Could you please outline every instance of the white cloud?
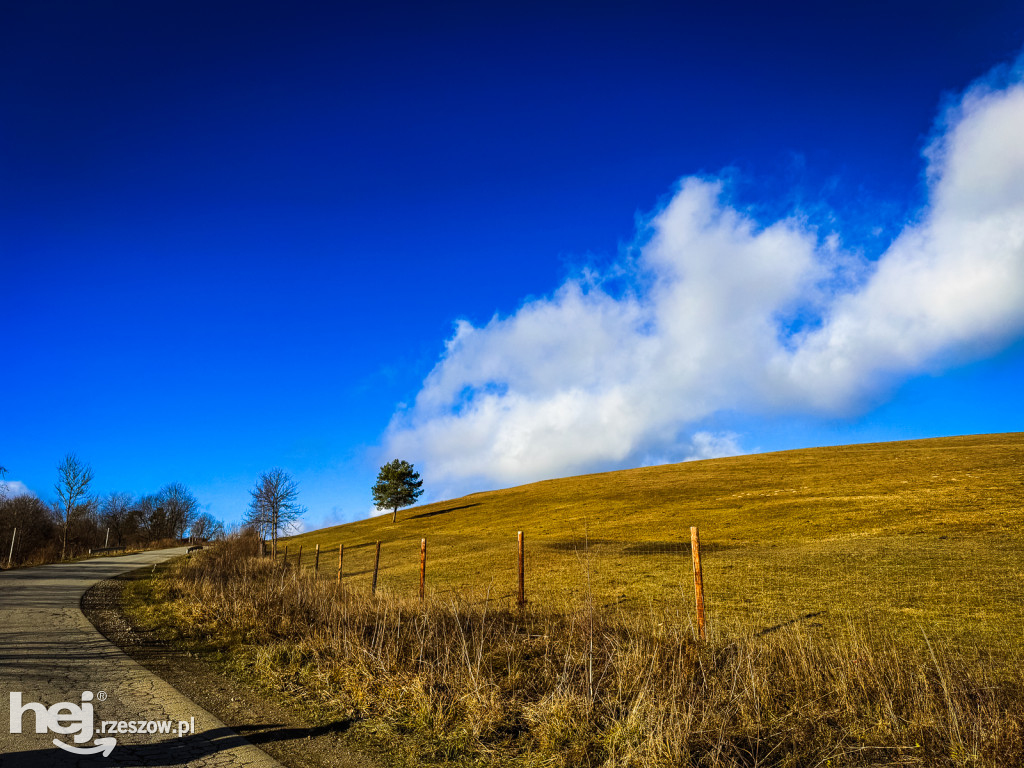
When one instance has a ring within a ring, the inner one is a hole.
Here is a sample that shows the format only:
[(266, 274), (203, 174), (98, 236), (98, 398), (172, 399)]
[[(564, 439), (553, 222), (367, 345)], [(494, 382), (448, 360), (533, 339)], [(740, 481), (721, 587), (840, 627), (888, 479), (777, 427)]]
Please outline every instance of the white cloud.
[(17, 481), (0, 481), (0, 487), (3, 487), (0, 491), (0, 496), (3, 496), (5, 490), (7, 498), (12, 498), (22, 495), (36, 496), (24, 483)]
[(833, 300), (824, 326), (800, 339), (795, 354), (776, 357), (776, 374), (781, 369), (784, 387), (822, 411), (844, 410), (890, 378), (982, 356), (1012, 340), (1024, 327), (1024, 140), (1024, 87), (1017, 83), (997, 92), (981, 86), (970, 91), (952, 112), (949, 128), (929, 148), (930, 203), (917, 223), (907, 226), (878, 262), (877, 267), (862, 286)]
[(926, 151), (930, 201), (873, 264), (843, 250), (838, 233), (819, 233), (796, 216), (764, 226), (730, 203), (722, 180), (690, 177), (682, 180), (670, 201), (645, 224), (634, 253), (609, 271), (609, 276), (629, 275), (630, 289), (613, 295), (600, 275), (588, 274), (567, 281), (550, 297), (529, 301), (509, 317), (496, 317), (480, 328), (462, 320), (412, 406), (396, 413), (385, 437), (387, 454), (409, 457), (437, 484), (468, 491), (477, 483), (508, 485), (547, 477), (648, 463), (651, 457), (677, 460), (739, 454), (738, 436), (691, 432), (701, 420), (720, 410), (844, 413), (859, 409), (896, 379), (984, 355), (1020, 335), (1024, 325), (1024, 89), (1019, 83), (999, 88), (977, 85), (943, 116), (944, 129)]
[(315, 529), (305, 520), (300, 518), (284, 525), (280, 535), (288, 536), (292, 536), (301, 534)]
[(738, 436), (734, 433), (712, 433), (705, 431), (697, 431), (692, 438), (692, 452), (683, 459), (689, 461), (719, 458), (741, 455), (743, 452), (738, 443)]

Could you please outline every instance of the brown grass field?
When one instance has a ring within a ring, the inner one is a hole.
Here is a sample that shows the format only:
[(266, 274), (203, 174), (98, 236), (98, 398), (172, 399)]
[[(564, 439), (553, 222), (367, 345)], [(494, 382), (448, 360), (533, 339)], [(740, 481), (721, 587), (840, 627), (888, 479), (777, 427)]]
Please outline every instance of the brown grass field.
[[(131, 585), (133, 618), (186, 650), (218, 654), (240, 671), (302, 703), (319, 720), (350, 719), (387, 764), (510, 766), (1024, 766), (1024, 546), (1020, 537), (1024, 497), (1024, 434), (1003, 434), (794, 451), (646, 468), (542, 482), (399, 511), (396, 525), (388, 515), (289, 538), (287, 562), (254, 557), (256, 542), (239, 538)], [(707, 642), (695, 638), (689, 526), (700, 526), (709, 629)], [(527, 533), (527, 605), (522, 611), (514, 605), (517, 529)], [(428, 539), (427, 598), (418, 600), (420, 539)], [(375, 543), (382, 542), (378, 592), (369, 594)], [(336, 586), (338, 545), (345, 544), (343, 587)], [(315, 544), (321, 547), (320, 573), (313, 571)]]
[(428, 539), (427, 589), (512, 599), (516, 585), (517, 530), (526, 532), (528, 600), (549, 604), (577, 600), (590, 589), (598, 604), (636, 611), (651, 605), (693, 606), (690, 525), (699, 526), (709, 626), (713, 631), (739, 625), (765, 628), (813, 612), (819, 624), (845, 612), (861, 613), (918, 634), (920, 628), (985, 646), (1024, 646), (1024, 433), (799, 450), (644, 468), (541, 482), (402, 510), (393, 526), (390, 514), (282, 540), (293, 563), (301, 544), (303, 568), (313, 568), (315, 545), (321, 545), (320, 577), (336, 578), (338, 545), (345, 544), (344, 580), (354, 589), (370, 589), (376, 539), (383, 543), (378, 589), (411, 596), (418, 594), (420, 541)]

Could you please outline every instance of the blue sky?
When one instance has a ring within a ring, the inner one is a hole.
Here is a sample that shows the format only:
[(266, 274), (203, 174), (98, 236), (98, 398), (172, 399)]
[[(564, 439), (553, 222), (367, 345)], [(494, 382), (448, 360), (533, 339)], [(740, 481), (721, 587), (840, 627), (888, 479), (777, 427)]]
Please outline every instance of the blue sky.
[(1024, 202), (1019, 54), (1024, 44), (1024, 7), (1019, 2), (807, 4), (781, 12), (762, 3), (363, 4), (224, 2), (38, 2), (0, 5), (0, 402), (0, 460), (18, 486), (51, 497), (56, 463), (71, 450), (93, 465), (96, 491), (152, 492), (167, 482), (184, 481), (221, 520), (238, 521), (258, 472), (280, 465), (299, 479), (309, 527), (365, 517), (377, 466), (398, 455), (420, 467), (429, 499), (555, 476), (733, 453), (954, 434), (1024, 430), (1019, 391), (1024, 375)]

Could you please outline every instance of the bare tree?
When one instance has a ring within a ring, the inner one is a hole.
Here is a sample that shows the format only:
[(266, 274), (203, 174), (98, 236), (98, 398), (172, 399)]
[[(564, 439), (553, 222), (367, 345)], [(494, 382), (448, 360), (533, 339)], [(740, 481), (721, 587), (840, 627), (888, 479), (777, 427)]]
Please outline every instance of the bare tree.
[(260, 475), (256, 485), (251, 492), (252, 498), (246, 520), (262, 537), (266, 536), (272, 540), (272, 556), (276, 556), (278, 535), (291, 527), (307, 509), (297, 503), (298, 483), (280, 468), (274, 468)]
[(118, 546), (125, 546), (128, 538), (136, 534), (138, 529), (138, 519), (134, 513), (135, 501), (131, 494), (122, 492), (113, 492), (103, 499), (100, 506), (100, 523), (113, 531)]
[(163, 511), (159, 506), (159, 500), (157, 494), (145, 494), (136, 499), (132, 508), (132, 512), (141, 540), (152, 541), (160, 537), (159, 535), (163, 529)]
[(199, 512), (199, 502), (185, 485), (181, 483), (170, 483), (162, 488), (158, 493), (159, 505), (164, 515), (165, 537), (181, 538), (191, 526)]
[(209, 512), (201, 512), (192, 523), (189, 534), (190, 538), (197, 541), (203, 541), (212, 540), (218, 538), (224, 534), (224, 527), (222, 523), (214, 518)]
[[(44, 555), (52, 545), (56, 531), (53, 516), (49, 506), (37, 498), (28, 494), (20, 494), (8, 498), (5, 503), (0, 504), (0, 527), (3, 531), (3, 541), (9, 544), (12, 539), (12, 529), (17, 529), (16, 545), (13, 554), (14, 562), (22, 562), (37, 557), (46, 559)], [(4, 547), (3, 558), (11, 551)]]
[(252, 497), (243, 522), (246, 527), (251, 530), (258, 539), (264, 541), (271, 538), (271, 516), (262, 496), (261, 489), (262, 477), (254, 490), (250, 492)]
[(55, 513), (62, 531), (62, 541), (61, 560), (64, 561), (69, 526), (80, 512), (86, 511), (84, 504), (93, 475), (91, 467), (79, 460), (74, 453), (68, 453), (57, 467), (58, 480), (54, 487), (61, 503), (55, 506)]

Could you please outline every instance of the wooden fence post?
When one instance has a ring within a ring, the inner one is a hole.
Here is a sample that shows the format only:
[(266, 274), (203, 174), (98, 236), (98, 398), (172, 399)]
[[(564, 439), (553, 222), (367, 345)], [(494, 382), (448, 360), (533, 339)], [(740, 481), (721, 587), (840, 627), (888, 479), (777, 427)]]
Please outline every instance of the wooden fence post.
[(426, 544), (426, 540), (424, 537), (421, 541), (420, 575), (420, 586), (419, 595), (421, 602), (425, 597), (425, 580), (426, 558), (427, 549)]
[(320, 549), (319, 543), (317, 543), (315, 553), (314, 576), (317, 577), (319, 569)]
[(521, 610), (526, 605), (525, 593), (524, 548), (524, 535), (522, 531), (518, 531), (518, 597), (517, 604)]
[(296, 564), (297, 572), (301, 572), (301, 568), (302, 564), (301, 562), (302, 550), (302, 546), (300, 543), (297, 555), (297, 562)]
[(339, 548), (339, 556), (338, 563), (337, 580), (337, 584), (340, 586), (342, 578), (342, 571), (343, 559), (344, 545), (340, 543)]
[(376, 551), (371, 593), (375, 595), (377, 583), (381, 544), (380, 540), (377, 540), (376, 545)]
[(690, 528), (691, 534), (691, 545), (694, 573), (695, 596), (698, 630), (699, 639), (704, 640), (706, 636), (706, 629), (704, 601), (702, 575), (699, 546), (699, 536), (698, 527), (694, 526)]
[(16, 526), (12, 534), (12, 538), (9, 555), (8, 564), (8, 568), (10, 568), (12, 564), (13, 552), (17, 530)]
[(285, 545), (283, 556), (283, 560), (285, 565), (287, 565), (288, 561), (288, 545)]

